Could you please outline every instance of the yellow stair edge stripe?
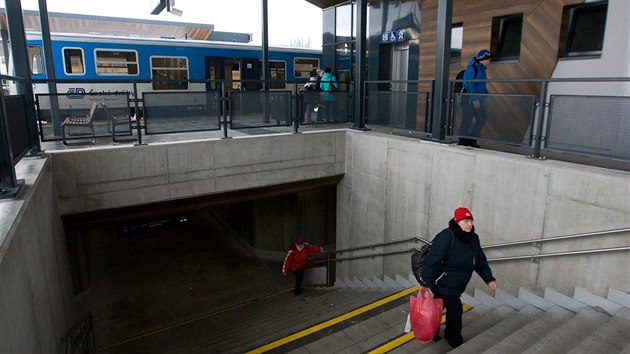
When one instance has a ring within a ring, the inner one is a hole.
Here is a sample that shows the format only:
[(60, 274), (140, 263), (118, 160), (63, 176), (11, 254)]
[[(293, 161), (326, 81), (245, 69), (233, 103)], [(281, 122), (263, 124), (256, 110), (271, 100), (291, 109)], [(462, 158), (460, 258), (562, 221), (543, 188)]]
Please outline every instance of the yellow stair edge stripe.
[(420, 288), (418, 286), (414, 286), (362, 307), (312, 327), (306, 329), (270, 343), (250, 351), (246, 352), (246, 354), (250, 354), (263, 353), (316, 332), (339, 323), (345, 320), (356, 316), (378, 307), (407, 295), (417, 292)]
[[(413, 332), (406, 333), (391, 341), (367, 353), (370, 354), (381, 354), (386, 353), (398, 347), (403, 345), (412, 340), (415, 339), (415, 336)], [(463, 311), (466, 312), (472, 309), (471, 305), (463, 304)], [(443, 315), (441, 320), (441, 324), (445, 324), (445, 315)]]

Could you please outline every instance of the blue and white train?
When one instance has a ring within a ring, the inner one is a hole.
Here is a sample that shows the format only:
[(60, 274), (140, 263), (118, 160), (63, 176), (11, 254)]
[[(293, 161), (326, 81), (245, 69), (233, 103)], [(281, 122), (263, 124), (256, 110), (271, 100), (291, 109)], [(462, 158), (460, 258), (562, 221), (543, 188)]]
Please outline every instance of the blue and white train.
[[(99, 93), (127, 91), (133, 95), (131, 81), (145, 81), (137, 85), (139, 97), (143, 92), (168, 91), (178, 92), (211, 90), (220, 89), (221, 80), (225, 80), (227, 90), (256, 90), (261, 87), (262, 67), (262, 53), (261, 46), (249, 44), (185, 39), (147, 38), (85, 34), (70, 34), (52, 33), (51, 41), (55, 80), (59, 81), (57, 85), (57, 93)], [(313, 69), (320, 67), (321, 50), (283, 47), (269, 47), (270, 89), (292, 89), (286, 82), (307, 82)], [(48, 86), (43, 80), (49, 79), (44, 62), (42, 34), (27, 32), (27, 44), (35, 94), (48, 92)], [(201, 80), (213, 80), (205, 83)]]

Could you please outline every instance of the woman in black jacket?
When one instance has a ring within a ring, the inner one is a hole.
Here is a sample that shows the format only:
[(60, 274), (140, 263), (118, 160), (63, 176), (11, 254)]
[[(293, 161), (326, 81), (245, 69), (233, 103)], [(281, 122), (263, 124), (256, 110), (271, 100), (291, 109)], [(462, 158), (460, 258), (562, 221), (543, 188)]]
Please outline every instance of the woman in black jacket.
[[(446, 312), (446, 327), (444, 333), (444, 337), (453, 348), (457, 347), (463, 343), (463, 338), (461, 334), (463, 309), (460, 297), (465, 290), (471, 278), (473, 270), (478, 273), (491, 289), (496, 290), (496, 281), (488, 264), (486, 256), (481, 248), (479, 238), (474, 230), (473, 217), (468, 209), (461, 207), (454, 211), (454, 217), (449, 222), (449, 226), (436, 235), (433, 241), (425, 260), (421, 275), (420, 282), (423, 291), (431, 290), (435, 298), (443, 299)], [(440, 339), (439, 330), (434, 339), (436, 341)]]

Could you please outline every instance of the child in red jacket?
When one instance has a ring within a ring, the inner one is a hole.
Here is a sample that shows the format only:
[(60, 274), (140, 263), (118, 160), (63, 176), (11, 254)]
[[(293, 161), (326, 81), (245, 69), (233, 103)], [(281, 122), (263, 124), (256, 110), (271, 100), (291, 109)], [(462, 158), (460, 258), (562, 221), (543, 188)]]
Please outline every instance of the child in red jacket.
[(294, 291), (295, 295), (301, 295), (301, 289), (305, 268), (307, 264), (308, 256), (311, 253), (323, 253), (324, 251), (322, 247), (317, 246), (306, 243), (303, 237), (298, 237), (291, 245), (283, 264), (282, 273), (285, 277), (290, 270), (295, 275), (296, 279)]

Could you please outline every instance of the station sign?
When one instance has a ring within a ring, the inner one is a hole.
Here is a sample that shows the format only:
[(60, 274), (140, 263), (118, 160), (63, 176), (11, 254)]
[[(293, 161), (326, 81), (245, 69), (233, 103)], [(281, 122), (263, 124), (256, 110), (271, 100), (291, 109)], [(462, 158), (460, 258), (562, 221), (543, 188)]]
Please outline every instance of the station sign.
[(406, 41), (406, 33), (405, 29), (397, 29), (395, 30), (383, 32), (381, 34), (381, 44), (400, 42)]

